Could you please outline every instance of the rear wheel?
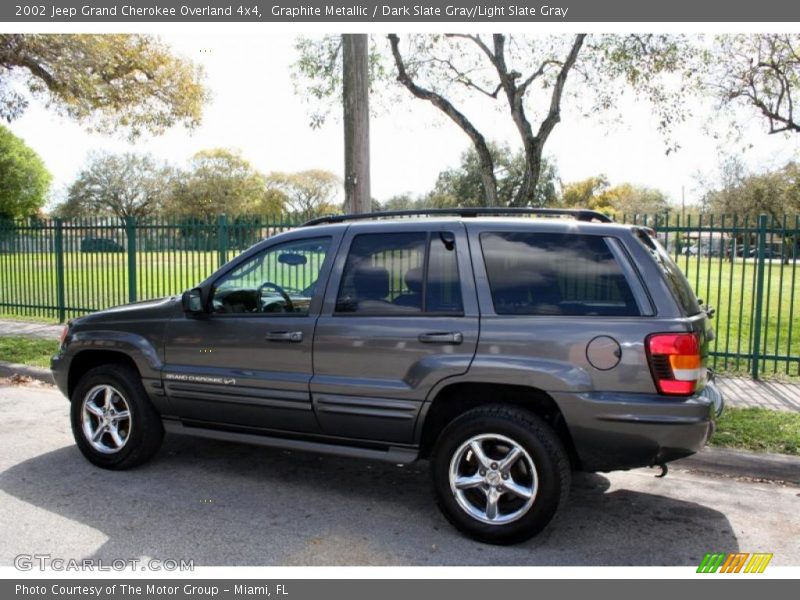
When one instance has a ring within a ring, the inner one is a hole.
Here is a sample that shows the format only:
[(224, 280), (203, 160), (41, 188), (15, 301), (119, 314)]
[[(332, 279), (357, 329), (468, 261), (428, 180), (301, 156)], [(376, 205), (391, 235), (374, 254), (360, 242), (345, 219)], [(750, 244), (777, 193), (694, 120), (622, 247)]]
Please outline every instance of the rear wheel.
[(467, 535), (484, 542), (498, 544), (518, 543), (536, 535), (550, 522), (567, 497), (570, 483), (570, 468), (567, 456), (559, 439), (547, 424), (529, 411), (510, 406), (487, 406), (471, 410), (452, 421), (442, 432), (433, 451), (431, 466), (439, 506), (450, 522)]
[(71, 400), (71, 420), (73, 435), (80, 450), (89, 461), (98, 466), (110, 469), (125, 469), (134, 467), (147, 461), (157, 452), (161, 444), (164, 432), (161, 420), (147, 396), (138, 374), (129, 367), (118, 365), (104, 365), (95, 368), (86, 373), (74, 390)]

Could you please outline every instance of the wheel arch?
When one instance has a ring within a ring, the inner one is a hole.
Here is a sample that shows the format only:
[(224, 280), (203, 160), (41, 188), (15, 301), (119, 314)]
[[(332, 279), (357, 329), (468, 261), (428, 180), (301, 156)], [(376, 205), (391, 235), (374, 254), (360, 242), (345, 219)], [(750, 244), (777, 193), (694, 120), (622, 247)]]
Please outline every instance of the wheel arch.
[(418, 428), (418, 440), (420, 447), (419, 458), (428, 458), (441, 431), (455, 418), (476, 407), (491, 405), (506, 405), (515, 406), (532, 412), (551, 426), (562, 443), (574, 469), (580, 469), (580, 460), (562, 412), (557, 403), (547, 392), (535, 387), (504, 383), (468, 381), (452, 383), (441, 388), (434, 398), (423, 407)]
[(141, 372), (133, 358), (124, 352), (117, 350), (86, 349), (76, 353), (70, 363), (68, 375), (68, 395), (70, 399), (74, 391), (80, 381), (87, 372), (93, 368), (99, 366), (112, 364), (132, 368), (135, 372), (141, 376)]

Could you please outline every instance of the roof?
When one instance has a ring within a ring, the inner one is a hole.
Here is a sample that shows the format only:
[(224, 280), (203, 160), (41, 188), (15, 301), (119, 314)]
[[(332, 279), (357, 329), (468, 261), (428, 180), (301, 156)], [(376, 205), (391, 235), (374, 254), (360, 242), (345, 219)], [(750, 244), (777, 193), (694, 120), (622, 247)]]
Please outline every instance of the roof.
[(416, 217), (442, 217), (473, 218), (489, 216), (511, 216), (570, 217), (578, 221), (587, 222), (614, 223), (612, 219), (605, 215), (596, 211), (585, 209), (535, 208), (500, 207), (475, 207), (471, 208), (454, 208), (411, 210), (392, 211), (324, 216), (307, 221), (301, 226), (306, 227), (327, 224), (369, 220), (373, 221), (389, 219), (406, 219)]

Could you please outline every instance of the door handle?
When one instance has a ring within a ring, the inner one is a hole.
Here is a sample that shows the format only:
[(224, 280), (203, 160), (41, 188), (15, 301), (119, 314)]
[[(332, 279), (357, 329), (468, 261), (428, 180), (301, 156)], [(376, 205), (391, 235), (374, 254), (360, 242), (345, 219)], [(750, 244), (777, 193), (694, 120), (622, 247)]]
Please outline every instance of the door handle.
[(264, 336), (267, 341), (285, 342), (298, 343), (302, 341), (303, 337), (303, 333), (300, 331), (270, 331)]
[(461, 332), (433, 332), (421, 334), (418, 338), (421, 343), (443, 344), (453, 344), (455, 345), (463, 343), (463, 336)]

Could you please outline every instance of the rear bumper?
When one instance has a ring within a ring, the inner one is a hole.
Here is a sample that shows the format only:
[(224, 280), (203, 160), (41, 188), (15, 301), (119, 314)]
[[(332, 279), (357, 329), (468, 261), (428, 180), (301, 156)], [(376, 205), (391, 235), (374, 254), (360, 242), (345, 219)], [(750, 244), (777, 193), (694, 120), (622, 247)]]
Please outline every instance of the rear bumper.
[(582, 470), (591, 471), (607, 471), (641, 467), (664, 463), (690, 455), (702, 449), (714, 432), (714, 419), (723, 411), (724, 399), (711, 380), (701, 393), (687, 398), (672, 398), (653, 394), (603, 393), (553, 394), (565, 418)]

